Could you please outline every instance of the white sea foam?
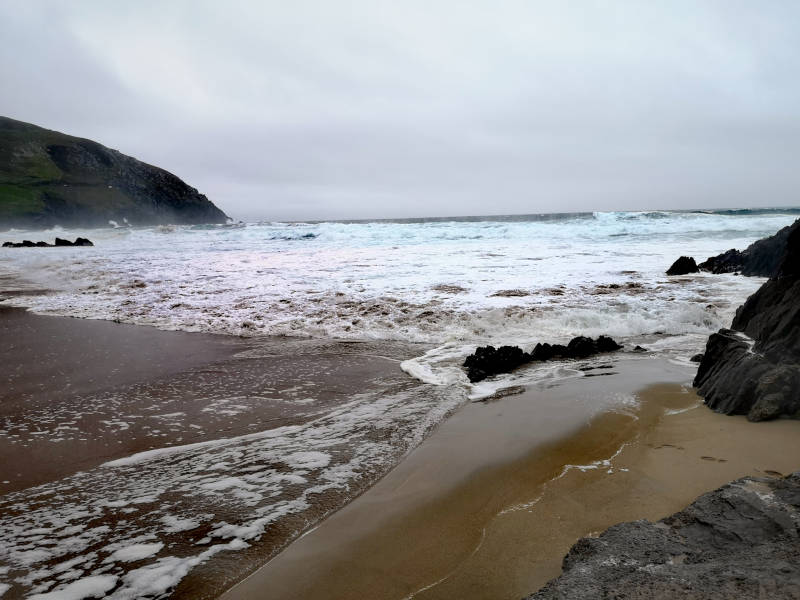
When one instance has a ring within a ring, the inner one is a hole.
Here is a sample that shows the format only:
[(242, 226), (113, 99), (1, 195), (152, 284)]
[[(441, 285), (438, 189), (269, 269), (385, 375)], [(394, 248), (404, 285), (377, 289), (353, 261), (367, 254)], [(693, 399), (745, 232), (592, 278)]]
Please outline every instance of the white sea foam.
[(117, 577), (112, 575), (96, 575), (80, 579), (48, 593), (30, 595), (28, 600), (82, 600), (88, 598), (100, 598), (104, 597), (106, 593), (116, 585)]
[[(535, 364), (472, 386), (460, 365), (478, 345), (516, 344), (529, 351), (536, 342), (564, 343), (576, 335), (611, 335), (630, 348), (637, 344), (679, 363), (702, 349), (708, 334), (729, 324), (736, 308), (763, 280), (730, 275), (667, 277), (663, 271), (681, 254), (701, 259), (771, 234), (795, 220), (795, 214), (600, 213), (551, 220), (266, 224), (226, 227), (123, 228), (59, 233), (66, 237), (91, 237), (96, 246), (42, 251), (0, 250), (0, 275), (27, 292), (0, 301), (46, 313), (252, 337), (276, 335), (425, 342), (425, 351), (399, 365), (409, 375), (433, 386), (422, 393), (397, 392), (354, 397), (333, 409), (322, 407), (312, 422), (239, 436), (150, 450), (108, 462), (101, 467), (0, 500), (0, 559), (22, 573), (10, 584), (0, 569), (0, 596), (16, 584), (28, 593), (56, 600), (107, 595), (119, 599), (164, 596), (194, 568), (220, 553), (241, 550), (283, 520), (293, 518), (300, 523), (324, 494), (346, 494), (381, 474), (467, 397), (481, 400), (509, 387), (582, 376), (592, 361)], [(187, 419), (181, 411), (154, 408), (152, 415), (127, 414), (125, 398), (109, 395), (81, 399), (80, 410), (95, 415), (99, 405), (105, 406), (100, 426), (112, 432), (146, 427), (152, 435)], [(34, 415), (53, 443), (83, 436), (75, 415), (57, 411)], [(236, 416), (251, 409), (251, 399), (233, 395), (215, 399), (202, 409), (210, 414)], [(315, 399), (300, 389), (284, 391), (285, 401), (315, 407)], [(0, 433), (13, 443), (26, 424), (8, 422)], [(610, 459), (564, 469), (609, 469)], [(191, 541), (179, 553), (169, 541), (183, 536)], [(628, 411), (635, 398), (624, 397), (614, 406)], [(25, 232), (25, 238), (52, 238), (52, 232)]]

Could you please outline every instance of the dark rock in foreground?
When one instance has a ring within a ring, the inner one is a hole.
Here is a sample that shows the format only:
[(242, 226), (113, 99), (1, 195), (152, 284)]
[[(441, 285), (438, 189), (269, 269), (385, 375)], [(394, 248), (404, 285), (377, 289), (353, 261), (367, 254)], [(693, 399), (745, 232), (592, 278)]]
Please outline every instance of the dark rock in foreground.
[(463, 365), (467, 370), (467, 375), (470, 381), (474, 383), (496, 374), (509, 372), (524, 364), (535, 361), (545, 361), (558, 358), (569, 359), (584, 358), (598, 353), (614, 351), (623, 347), (607, 336), (600, 336), (595, 340), (581, 335), (572, 339), (567, 346), (556, 344), (537, 344), (531, 353), (527, 353), (517, 346), (502, 346), (498, 348), (491, 346), (478, 347), (474, 353), (466, 358)]
[(699, 269), (693, 257), (682, 256), (676, 260), (670, 268), (666, 272), (667, 275), (681, 275), (699, 272)]
[(95, 246), (89, 239), (79, 237), (73, 242), (60, 238), (56, 237), (54, 245), (41, 241), (35, 243), (25, 239), (22, 243), (8, 242), (3, 242), (2, 247), (18, 248), (25, 247), (63, 247), (86, 246)]
[(694, 385), (709, 407), (724, 414), (747, 414), (749, 420), (758, 421), (784, 416), (797, 416), (800, 409), (800, 228), (792, 226), (783, 260), (777, 274), (772, 277), (738, 309), (730, 330), (724, 329), (709, 337), (705, 354), (694, 381)]
[(714, 257), (709, 258), (698, 265), (700, 269), (709, 271), (715, 274), (738, 272), (747, 276), (758, 276), (769, 277), (776, 274), (786, 249), (790, 233), (800, 227), (800, 219), (792, 225), (783, 228), (774, 235), (755, 242), (742, 251), (731, 249)]
[(596, 538), (583, 538), (572, 547), (563, 561), (563, 574), (532, 595), (529, 600), (560, 599), (691, 599), (718, 600), (736, 598), (800, 599), (800, 537), (798, 531), (800, 504), (800, 472), (783, 479), (743, 478), (702, 496), (684, 510), (655, 523), (639, 521), (615, 525)]

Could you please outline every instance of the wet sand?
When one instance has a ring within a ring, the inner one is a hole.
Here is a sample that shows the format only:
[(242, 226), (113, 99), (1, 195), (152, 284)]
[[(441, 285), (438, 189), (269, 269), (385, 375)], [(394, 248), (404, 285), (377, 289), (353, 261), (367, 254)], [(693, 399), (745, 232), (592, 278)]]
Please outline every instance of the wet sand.
[[(187, 561), (210, 547), (208, 541), (196, 544), (222, 522), (248, 523), (254, 510), (264, 508), (251, 498), (232, 494), (224, 499), (214, 490), (193, 490), (185, 480), (249, 477), (254, 467), (270, 469), (271, 459), (260, 451), (258, 432), (297, 428), (298, 432), (311, 423), (335, 424), (342, 406), (384, 397), (401, 406), (425, 395), (435, 405), (439, 397), (401, 371), (398, 363), (425, 351), (415, 344), (350, 343), (340, 341), (273, 338), (247, 339), (201, 334), (161, 331), (153, 328), (31, 314), (22, 310), (1, 308), (0, 327), (4, 339), (0, 369), (0, 443), (0, 536), (6, 549), (24, 546), (54, 555), (37, 563), (38, 569), (5, 570), (10, 588), (3, 597), (20, 598), (29, 595), (33, 587), (25, 577), (47, 580), (48, 568), (65, 561), (109, 552), (109, 544), (141, 537), (160, 539), (166, 545), (161, 555)], [(176, 598), (213, 598), (257, 568), (299, 534), (373, 483), (408, 450), (401, 438), (384, 446), (396, 454), (370, 464), (351, 485), (317, 494), (313, 503), (279, 520), (243, 551), (217, 553), (190, 569), (170, 595)], [(156, 461), (110, 472), (98, 465), (146, 450), (232, 439), (232, 444), (176, 455), (175, 466)], [(75, 529), (109, 532), (67, 547), (67, 539), (24, 533), (80, 513)], [(299, 483), (274, 501), (266, 489), (262, 504), (292, 501), (300, 492)], [(162, 518), (173, 519), (178, 515), (191, 518), (192, 529), (173, 529)], [(332, 460), (347, 461), (353, 448), (340, 443)], [(362, 436), (390, 436), (389, 432), (364, 424)], [(227, 448), (240, 458), (221, 472), (220, 467)], [(303, 486), (314, 486), (323, 471), (306, 472)], [(234, 441), (255, 433), (254, 440)]]
[[(407, 380), (396, 364), (416, 352), (400, 345), (378, 348), (369, 344), (352, 344), (329, 341), (270, 339), (250, 340), (219, 335), (163, 331), (148, 327), (32, 314), (23, 309), (0, 306), (0, 416), (0, 494), (9, 493), (90, 469), (104, 462), (154, 448), (193, 443), (305, 422), (384, 377)], [(314, 396), (313, 406), (292, 401)], [(282, 403), (264, 396), (284, 398)]]
[[(225, 600), (328, 597), (337, 599), (476, 598), (522, 598), (559, 574), (562, 558), (577, 538), (601, 531), (616, 523), (644, 518), (656, 520), (683, 508), (697, 496), (739, 476), (789, 472), (800, 468), (800, 421), (749, 423), (743, 418), (718, 415), (705, 408), (689, 386), (691, 371), (655, 360), (630, 360), (617, 362), (612, 376), (567, 381), (551, 389), (530, 389), (523, 394), (466, 406), (373, 488), (294, 543), (271, 562), (224, 595)], [(609, 400), (624, 398), (626, 392), (639, 396), (639, 408), (592, 414), (592, 408)]]

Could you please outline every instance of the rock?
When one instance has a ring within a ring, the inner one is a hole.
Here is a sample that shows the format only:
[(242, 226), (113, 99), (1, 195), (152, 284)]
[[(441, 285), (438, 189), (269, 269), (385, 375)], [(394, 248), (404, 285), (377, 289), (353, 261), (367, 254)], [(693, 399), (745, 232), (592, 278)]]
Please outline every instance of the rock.
[(95, 246), (89, 239), (78, 237), (74, 243), (64, 239), (56, 237), (55, 240), (55, 244), (51, 244), (41, 241), (35, 243), (29, 240), (25, 240), (21, 243), (7, 242), (3, 243), (3, 247), (19, 248), (24, 247), (61, 247), (84, 246)]
[(476, 382), (498, 373), (508, 372), (529, 361), (531, 357), (520, 348), (515, 346), (502, 346), (496, 349), (492, 346), (478, 347), (475, 352), (466, 358), (463, 366), (467, 368), (467, 376), (471, 382)]
[(700, 269), (717, 274), (738, 272), (746, 276), (760, 276), (769, 277), (776, 274), (786, 251), (789, 235), (800, 226), (800, 219), (793, 224), (782, 229), (772, 236), (756, 241), (741, 252), (735, 249), (731, 249), (719, 255), (709, 258), (698, 265)]
[(698, 353), (691, 357), (690, 361), (692, 362), (699, 363), (703, 360), (704, 356), (704, 354), (702, 353)]
[(800, 228), (794, 224), (788, 237), (784, 257), (777, 272), (737, 310), (730, 329), (724, 329), (709, 337), (704, 358), (700, 364), (694, 383), (710, 408), (726, 414), (746, 414), (750, 420), (756, 421), (800, 414)]
[(711, 272), (715, 274), (726, 273), (733, 273), (742, 269), (745, 261), (741, 252), (735, 249), (731, 249), (714, 257), (709, 258), (698, 265), (700, 269)]
[(676, 260), (666, 272), (667, 275), (681, 275), (698, 272), (699, 269), (693, 257), (682, 256)]
[(685, 509), (656, 523), (642, 520), (614, 525), (598, 537), (580, 539), (563, 559), (563, 573), (527, 599), (534, 600), (577, 598), (589, 600), (614, 598), (719, 600), (733, 598), (800, 598), (800, 546), (797, 529), (797, 515), (800, 510), (800, 472), (785, 478), (742, 478), (702, 496)]
[(496, 349), (492, 346), (478, 347), (474, 353), (466, 358), (463, 365), (467, 370), (468, 379), (474, 383), (496, 374), (509, 372), (524, 364), (534, 361), (545, 361), (557, 358), (566, 358), (570, 359), (583, 358), (600, 353), (613, 351), (623, 348), (611, 338), (606, 336), (599, 336), (596, 341), (582, 335), (572, 339), (567, 346), (556, 344), (552, 345), (545, 343), (538, 343), (531, 353), (527, 353), (517, 346), (502, 346)]

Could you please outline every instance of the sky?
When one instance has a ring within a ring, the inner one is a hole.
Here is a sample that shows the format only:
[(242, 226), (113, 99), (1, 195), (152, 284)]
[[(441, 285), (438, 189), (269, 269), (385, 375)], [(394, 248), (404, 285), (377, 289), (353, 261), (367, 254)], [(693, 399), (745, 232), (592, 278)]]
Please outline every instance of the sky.
[(177, 174), (237, 220), (298, 220), (800, 205), (800, 3), (775, 1), (484, 1), (214, 1), (1, 0), (0, 5), (0, 114), (96, 141)]

